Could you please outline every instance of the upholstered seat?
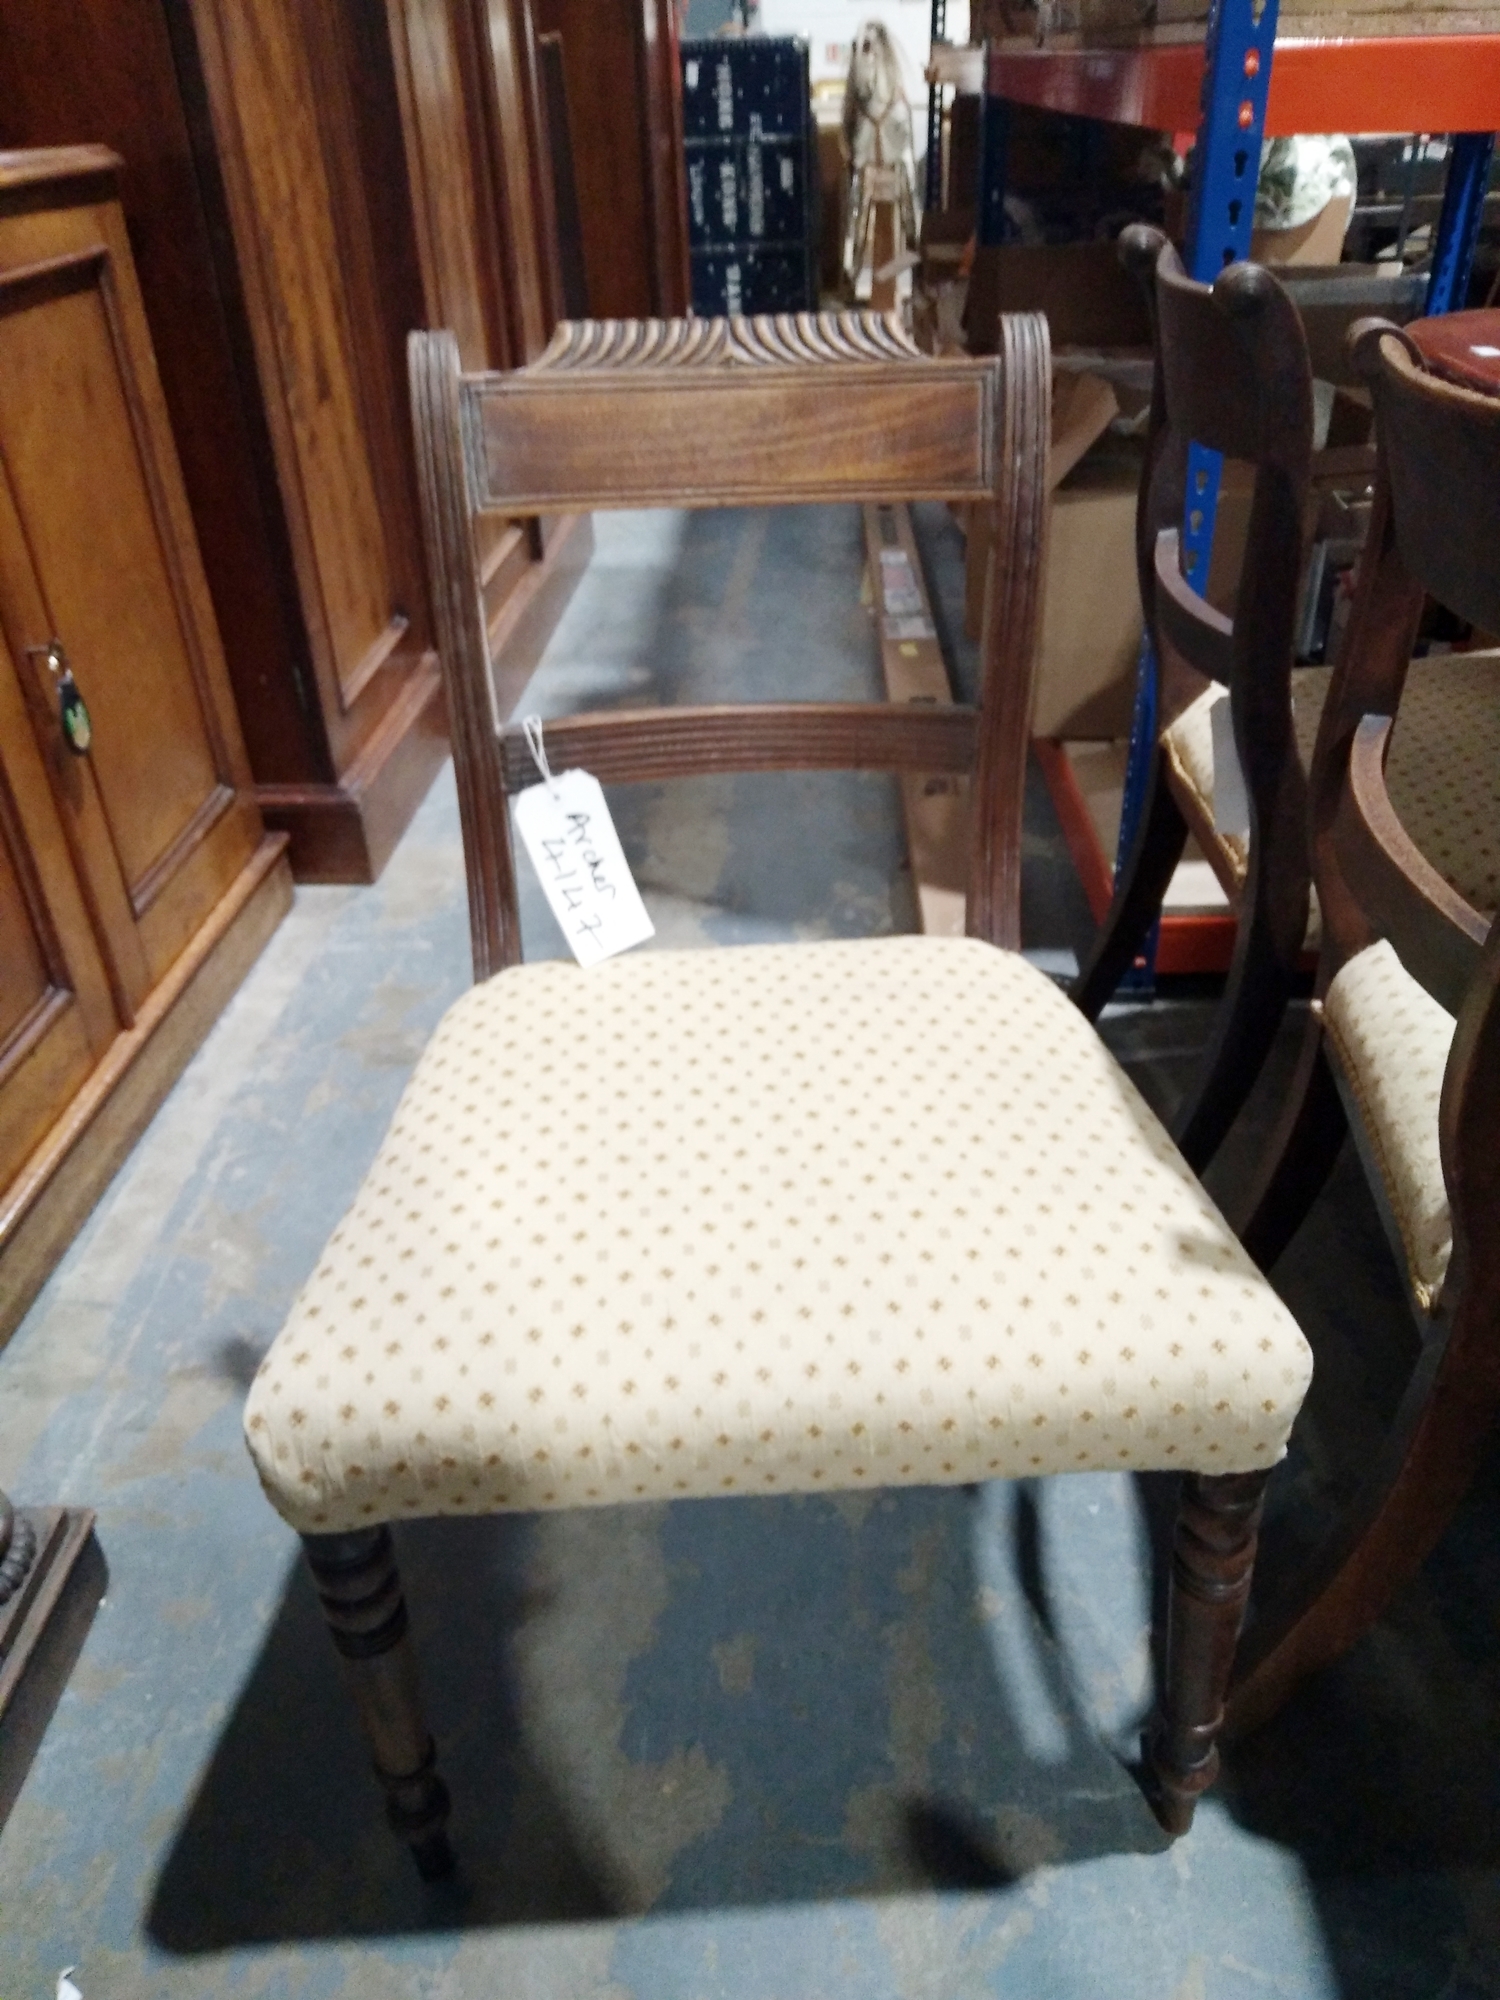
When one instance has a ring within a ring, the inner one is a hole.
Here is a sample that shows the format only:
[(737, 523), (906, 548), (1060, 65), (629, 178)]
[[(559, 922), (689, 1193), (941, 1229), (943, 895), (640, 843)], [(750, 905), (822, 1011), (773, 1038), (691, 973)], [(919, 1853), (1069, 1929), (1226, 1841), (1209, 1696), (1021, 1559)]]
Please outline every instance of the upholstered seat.
[[(1489, 915), (1500, 907), (1500, 652), (1416, 660), (1410, 667), (1392, 740), (1387, 779), (1392, 804), (1407, 833), (1440, 874), (1474, 908)], [(1226, 691), (1217, 684), (1202, 692), (1163, 733), (1162, 746), (1175, 778), (1195, 797), (1210, 828), (1214, 812), (1214, 770), (1211, 709)], [(1309, 770), (1332, 669), (1308, 666), (1292, 673), (1294, 733), (1303, 770)], [(1237, 893), (1245, 879), (1249, 844), (1237, 834), (1215, 834), (1208, 852), (1228, 893)], [(1309, 946), (1317, 942), (1316, 908), (1309, 929)]]
[(1348, 960), (1334, 976), (1323, 1004), (1324, 1028), (1360, 1114), (1355, 1124), (1374, 1161), (1386, 1202), (1404, 1252), (1413, 1294), (1425, 1312), (1436, 1308), (1452, 1249), (1453, 1227), (1439, 1144), (1439, 1111), (1442, 1087), (1456, 1025), (1454, 1019), (1404, 968), (1389, 941), (1381, 940)]
[(325, 1533), (405, 1516), (583, 1505), (637, 1499), (963, 1481), (1101, 1467), (1247, 1472), (1278, 1460), (1311, 1369), (1307, 1344), (1118, 1066), (1064, 995), (1022, 959), (975, 940), (898, 939), (636, 954), (587, 971), (555, 962), (506, 970), (455, 1004), (422, 1059), (367, 1180), (262, 1366), (246, 1410), (250, 1446), (271, 1500), (296, 1528)]
[[(1162, 750), (1175, 779), (1199, 805), (1206, 828), (1214, 828), (1215, 795), (1212, 709), (1228, 692), (1216, 682), (1201, 692), (1162, 733)], [(1294, 729), (1299, 757), (1305, 770), (1310, 768), (1320, 714), (1327, 690), (1330, 670), (1322, 667), (1295, 669), (1292, 675)], [(1244, 883), (1248, 865), (1248, 841), (1241, 835), (1214, 831), (1210, 842), (1202, 826), (1197, 835), (1227, 892), (1237, 896)]]

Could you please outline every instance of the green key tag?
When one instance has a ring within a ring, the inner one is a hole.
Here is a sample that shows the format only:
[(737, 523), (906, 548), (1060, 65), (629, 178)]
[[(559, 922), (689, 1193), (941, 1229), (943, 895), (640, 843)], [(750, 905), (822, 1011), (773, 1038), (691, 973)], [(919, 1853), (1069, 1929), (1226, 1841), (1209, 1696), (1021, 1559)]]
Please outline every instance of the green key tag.
[(61, 726), (64, 738), (73, 754), (81, 757), (88, 754), (92, 739), (92, 726), (88, 711), (71, 671), (65, 669), (57, 684)]

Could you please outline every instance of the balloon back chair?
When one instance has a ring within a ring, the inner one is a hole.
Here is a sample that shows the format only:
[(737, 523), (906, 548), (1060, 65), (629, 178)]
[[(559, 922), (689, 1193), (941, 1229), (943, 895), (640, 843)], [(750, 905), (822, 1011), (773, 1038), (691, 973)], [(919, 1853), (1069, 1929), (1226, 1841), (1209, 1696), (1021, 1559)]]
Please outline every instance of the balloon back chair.
[[(1174, 1128), (1185, 1157), (1200, 1170), (1212, 1157), (1260, 1070), (1295, 985), (1308, 921), (1310, 874), (1305, 832), (1305, 781), (1293, 733), (1292, 676), (1313, 441), (1312, 376), (1300, 318), (1285, 290), (1269, 272), (1251, 263), (1231, 264), (1209, 285), (1194, 282), (1160, 232), (1138, 224), (1122, 237), (1122, 254), (1152, 290), (1156, 377), (1137, 517), (1137, 558), (1145, 625), (1158, 661), (1157, 732), (1137, 837), (1073, 994), (1088, 1018), (1096, 1019), (1154, 923), (1191, 831), (1214, 868), (1239, 919), (1228, 986), (1190, 1097)], [(1233, 621), (1199, 595), (1207, 579), (1184, 575), (1180, 545), (1190, 440), (1254, 466), (1255, 486)], [(1226, 691), (1247, 804), (1248, 834), (1224, 837), (1215, 826), (1211, 704)]]
[[(1104, 1467), (1182, 1471), (1162, 1697), (1149, 1738), (1146, 1785), (1162, 1823), (1180, 1833), (1216, 1769), (1215, 1739), (1250, 1578), (1262, 1493), (1304, 1394), (1310, 1363), (1302, 1336), (1091, 1027), (1018, 950), (1020, 818), (1044, 533), (1050, 366), (1043, 319), (1007, 318), (995, 360), (922, 357), (891, 319), (835, 316), (568, 325), (526, 370), (465, 378), (448, 333), (412, 335), (410, 365), (428, 559), (453, 731), (478, 983), (448, 1013), (421, 1059), (365, 1182), (272, 1345), (247, 1400), (247, 1440), (269, 1499), (299, 1533), (400, 1834), (426, 1875), (448, 1867), (447, 1796), (420, 1712), (389, 1523), (407, 1517), (973, 1481)], [(913, 495), (987, 503), (996, 509), (979, 707), (801, 704), (622, 710), (548, 724), (548, 758), (617, 783), (749, 769), (865, 768), (970, 774), (974, 827), (967, 934), (635, 953), (592, 967), (522, 963), (506, 799), (538, 778), (523, 734), (496, 721), (475, 550), (483, 512), (908, 499)]]
[[(1500, 630), (1500, 314), (1466, 313), (1409, 325), (1367, 320), (1351, 331), (1351, 348), (1373, 392), (1379, 458), (1373, 513), (1348, 630), (1320, 722), (1310, 781), (1313, 862), (1324, 926), (1313, 1011), (1300, 1065), (1248, 1210), (1245, 1244), (1268, 1267), (1290, 1238), (1352, 1129), (1407, 1286), (1422, 1343), (1397, 1414), (1355, 1497), (1307, 1565), (1247, 1631), (1231, 1713), (1236, 1728), (1250, 1726), (1276, 1707), (1296, 1680), (1346, 1650), (1422, 1563), (1467, 1487), (1500, 1405), (1500, 935), (1493, 919), (1500, 883), (1500, 659), (1487, 655), (1411, 661), (1427, 593), (1486, 634)], [(1429, 745), (1424, 785), (1399, 796), (1393, 775), (1402, 738)], [(1436, 713), (1432, 690), (1441, 690), (1447, 730), (1434, 744), (1423, 734)], [(1427, 691), (1421, 729), (1408, 730), (1408, 703), (1419, 684)], [(1482, 909), (1458, 886), (1478, 882)]]
[[(1331, 678), (1329, 667), (1293, 665), (1319, 477), (1366, 489), (1376, 469), (1368, 444), (1315, 452), (1310, 332), (1325, 373), (1352, 384), (1358, 373), (1339, 351), (1341, 335), (1361, 310), (1343, 299), (1374, 287), (1336, 276), (1311, 279), (1243, 263), (1228, 266), (1209, 287), (1191, 280), (1160, 230), (1134, 224), (1121, 237), (1121, 256), (1149, 292), (1156, 351), (1155, 384), (1137, 518), (1138, 565), (1145, 623), (1158, 662), (1157, 731), (1138, 834), (1073, 992), (1084, 1013), (1096, 1020), (1155, 922), (1189, 834), (1207, 858), (1238, 920), (1230, 978), (1173, 1136), (1195, 1170), (1207, 1167), (1251, 1090), (1318, 941), (1307, 830), (1306, 779)], [(1454, 679), (1440, 663), (1423, 661), (1412, 674), (1390, 774), (1393, 799), (1451, 857), (1461, 894), (1489, 909), (1492, 863), (1443, 774), (1455, 735)], [(1232, 621), (1206, 601), (1181, 566), (1179, 546), (1189, 438), (1254, 465), (1254, 495)], [(1247, 810), (1242, 831), (1220, 825), (1213, 709), (1226, 695)]]

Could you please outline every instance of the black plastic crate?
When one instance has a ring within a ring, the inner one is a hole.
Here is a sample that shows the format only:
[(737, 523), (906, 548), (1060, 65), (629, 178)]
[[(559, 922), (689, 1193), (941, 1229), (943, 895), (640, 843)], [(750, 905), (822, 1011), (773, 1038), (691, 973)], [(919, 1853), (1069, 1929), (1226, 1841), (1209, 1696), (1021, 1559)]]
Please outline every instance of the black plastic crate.
[(804, 133), (809, 119), (810, 92), (807, 44), (801, 38), (748, 36), (743, 38), (695, 39), (681, 43), (684, 131), (688, 144), (700, 139), (796, 137)]
[(693, 312), (705, 318), (727, 315), (807, 311), (815, 307), (815, 263), (807, 244), (771, 245), (694, 251), (690, 257)]
[(812, 237), (806, 142), (801, 138), (787, 140), (737, 140), (700, 142), (687, 150), (689, 242), (693, 249), (776, 243), (800, 243)]

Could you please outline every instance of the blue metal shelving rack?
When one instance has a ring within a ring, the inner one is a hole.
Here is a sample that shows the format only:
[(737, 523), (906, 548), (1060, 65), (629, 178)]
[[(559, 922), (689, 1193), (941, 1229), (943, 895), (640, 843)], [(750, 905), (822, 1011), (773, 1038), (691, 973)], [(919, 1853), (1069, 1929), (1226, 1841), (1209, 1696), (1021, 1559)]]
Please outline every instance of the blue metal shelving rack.
[[(1207, 24), (1187, 262), (1193, 277), (1208, 283), (1226, 264), (1248, 256), (1280, 0), (1214, 0)], [(1493, 132), (1454, 133), (1427, 300), (1429, 315), (1454, 310), (1464, 304), (1494, 148)], [(1139, 827), (1155, 731), (1156, 666), (1148, 641), (1142, 643), (1116, 863), (1123, 866)], [(982, 246), (1005, 241), (1005, 163), (1008, 114), (1007, 99), (987, 91), (982, 106), (977, 237)], [(1221, 465), (1217, 454), (1192, 446), (1183, 535), (1183, 564), (1189, 580), (1206, 578), (1213, 538)], [(1148, 992), (1154, 984), (1155, 933), (1126, 984)], [(935, 21), (945, 0), (934, 0)], [(934, 176), (929, 152), (929, 187)]]
[[(1248, 257), (1279, 0), (1264, 0), (1257, 19), (1255, 0), (1214, 0), (1207, 28), (1206, 55), (1187, 246), (1190, 275), (1206, 284), (1229, 263)], [(1149, 637), (1142, 638), (1116, 858), (1116, 874), (1124, 866), (1140, 828), (1156, 728), (1157, 667)], [(1208, 576), (1222, 467), (1221, 455), (1196, 444), (1190, 446), (1182, 549), (1183, 573), (1193, 582)], [(1138, 964), (1125, 973), (1121, 986), (1143, 992), (1153, 990), (1158, 928), (1152, 927)]]

